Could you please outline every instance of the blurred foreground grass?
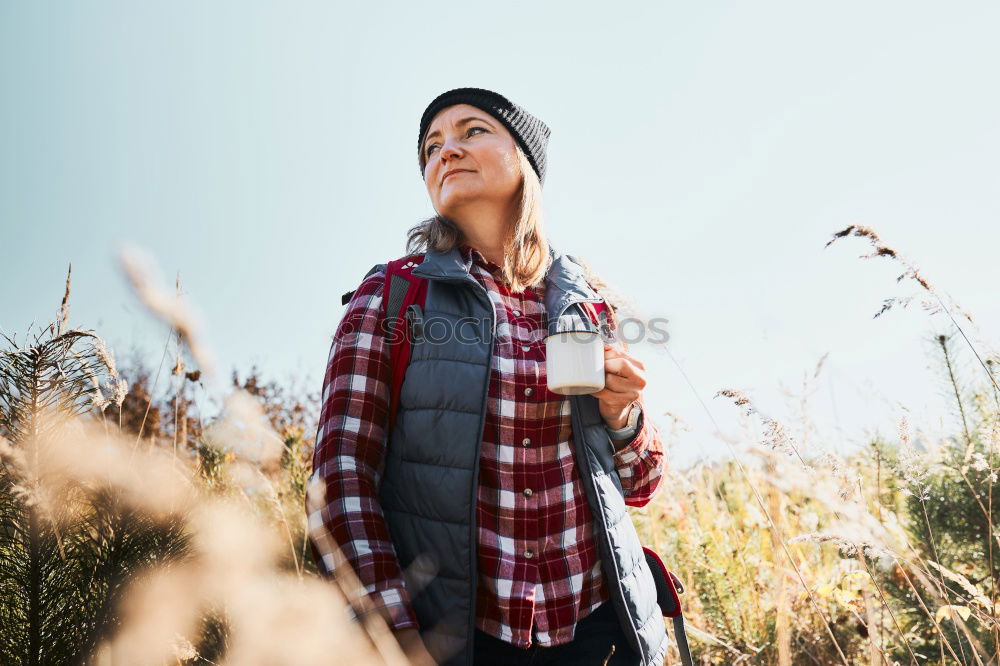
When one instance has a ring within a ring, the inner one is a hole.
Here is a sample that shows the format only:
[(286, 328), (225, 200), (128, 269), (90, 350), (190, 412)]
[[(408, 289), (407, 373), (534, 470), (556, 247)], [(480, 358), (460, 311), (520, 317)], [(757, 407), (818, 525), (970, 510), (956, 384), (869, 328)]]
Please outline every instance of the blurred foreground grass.
[[(135, 361), (122, 370), (95, 332), (69, 328), (69, 284), (56, 321), (45, 328), (5, 338), (0, 366), (0, 664), (401, 664), (408, 663), (348, 572), (329, 582), (315, 574), (304, 510), (319, 398), (305, 390), (234, 374), (219, 417), (202, 419), (195, 398), (210, 379), (210, 360), (179, 301), (164, 291), (137, 257), (125, 257), (125, 269), (142, 301), (171, 327), (172, 370), (152, 370)], [(631, 510), (644, 542), (659, 551), (687, 585), (683, 598), (696, 661), (703, 664), (998, 664), (999, 633), (994, 489), (1000, 464), (1000, 394), (994, 372), (998, 359), (967, 338), (960, 308), (944, 302), (919, 271), (864, 227), (851, 227), (834, 237), (864, 236), (874, 248), (871, 255), (901, 262), (907, 276), (953, 325), (954, 335), (936, 337), (936, 358), (952, 399), (952, 434), (913, 432), (903, 416), (896, 438), (875, 440), (847, 457), (830, 454), (822, 441), (807, 441), (805, 424), (781, 424), (767, 417), (745, 394), (725, 389), (718, 394), (743, 412), (746, 433), (727, 462), (668, 471), (660, 492), (647, 507)], [(336, 548), (314, 528), (313, 537), (322, 550)], [(662, 428), (669, 441), (682, 425), (673, 420)], [(974, 372), (960, 371), (961, 359), (975, 362)], [(887, 299), (884, 311), (904, 300)], [(352, 605), (363, 621), (349, 619)]]

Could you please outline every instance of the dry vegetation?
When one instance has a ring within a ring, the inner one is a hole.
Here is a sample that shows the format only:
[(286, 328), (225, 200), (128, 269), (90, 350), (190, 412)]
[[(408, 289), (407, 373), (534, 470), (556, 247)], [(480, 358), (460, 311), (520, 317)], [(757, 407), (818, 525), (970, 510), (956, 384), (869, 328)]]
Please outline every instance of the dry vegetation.
[[(0, 664), (406, 664), (406, 660), (347, 570), (332, 581), (318, 577), (309, 543), (337, 558), (336, 548), (317, 525), (309, 533), (304, 510), (318, 403), (315, 393), (235, 374), (220, 416), (206, 420), (199, 415), (195, 398), (213, 372), (210, 353), (198, 342), (198, 327), (182, 299), (157, 285), (141, 256), (128, 252), (122, 265), (141, 300), (173, 329), (163, 353), (173, 368), (152, 370), (135, 360), (122, 370), (96, 333), (68, 327), (70, 283), (56, 319), (49, 327), (4, 339), (0, 364)], [(632, 510), (644, 542), (658, 549), (686, 583), (684, 602), (697, 664), (970, 664), (998, 664), (1000, 633), (993, 492), (1000, 463), (1000, 392), (994, 370), (999, 359), (967, 336), (973, 319), (941, 295), (914, 265), (864, 227), (851, 226), (832, 238), (860, 237), (872, 245), (870, 256), (897, 262), (916, 295), (886, 299), (878, 315), (918, 298), (934, 316), (946, 317), (951, 333), (934, 338), (935, 352), (953, 407), (953, 433), (912, 432), (904, 413), (895, 438), (874, 440), (848, 457), (831, 455), (803, 423), (779, 424), (739, 391), (722, 389), (716, 397), (742, 412), (747, 433), (726, 463), (669, 470), (661, 492), (648, 507)], [(672, 417), (664, 430), (670, 440), (683, 423)]]

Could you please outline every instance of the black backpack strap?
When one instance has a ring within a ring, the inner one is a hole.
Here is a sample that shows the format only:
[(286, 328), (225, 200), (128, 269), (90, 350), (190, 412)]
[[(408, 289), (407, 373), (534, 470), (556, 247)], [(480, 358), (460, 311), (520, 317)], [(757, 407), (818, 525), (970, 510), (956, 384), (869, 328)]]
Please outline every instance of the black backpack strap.
[(680, 614), (672, 618), (675, 639), (677, 644), (683, 666), (694, 666), (686, 633), (683, 614)]
[[(373, 274), (380, 271), (384, 272), (386, 269), (386, 263), (381, 263), (374, 266), (367, 272), (362, 281)], [(356, 290), (352, 290), (342, 294), (342, 305), (346, 305), (351, 299)]]

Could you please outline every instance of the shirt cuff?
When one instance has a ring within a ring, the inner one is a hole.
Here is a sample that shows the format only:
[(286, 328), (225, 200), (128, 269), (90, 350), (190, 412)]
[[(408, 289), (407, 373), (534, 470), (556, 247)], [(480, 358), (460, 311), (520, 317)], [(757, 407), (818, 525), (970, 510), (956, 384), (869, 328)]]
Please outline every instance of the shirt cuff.
[(609, 437), (617, 466), (628, 466), (635, 462), (647, 446), (649, 430), (649, 426), (645, 421), (644, 412), (640, 410), (639, 422), (639, 426), (635, 434), (631, 439), (626, 441), (614, 440)]
[(410, 627), (419, 628), (419, 624), (414, 612), (408, 595), (404, 589), (398, 588), (391, 588), (380, 590), (371, 596), (373, 602), (378, 606), (379, 610), (392, 631)]

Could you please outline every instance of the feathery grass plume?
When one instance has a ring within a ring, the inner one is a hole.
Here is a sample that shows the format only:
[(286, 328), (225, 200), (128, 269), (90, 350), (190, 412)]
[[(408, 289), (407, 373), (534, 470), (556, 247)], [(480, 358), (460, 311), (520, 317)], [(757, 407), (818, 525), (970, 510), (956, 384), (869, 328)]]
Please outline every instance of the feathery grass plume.
[(978, 586), (970, 581), (963, 575), (950, 570), (937, 562), (932, 561), (928, 561), (928, 565), (940, 572), (943, 576), (959, 585), (968, 597), (968, 601), (987, 609), (992, 609), (993, 605)]
[(140, 300), (152, 313), (170, 325), (184, 342), (202, 371), (209, 377), (214, 376), (214, 363), (208, 349), (202, 344), (200, 333), (201, 328), (200, 321), (194, 310), (187, 302), (169, 294), (156, 276), (157, 271), (155, 263), (149, 255), (138, 248), (126, 245), (119, 252), (118, 258), (121, 266), (133, 289)]
[(987, 479), (994, 484), (998, 481), (998, 466), (997, 451), (1000, 444), (1000, 411), (994, 417), (983, 419), (977, 427), (976, 437), (981, 444), (982, 451), (975, 451), (972, 456), (972, 465), (974, 470), (978, 472), (988, 471)]
[(235, 452), (238, 460), (243, 460), (266, 469), (273, 469), (280, 461), (283, 450), (283, 441), (273, 430), (265, 415), (262, 407), (248, 392), (241, 390), (234, 390), (225, 399), (221, 416), (204, 430), (204, 443)]
[[(721, 396), (730, 398), (736, 406), (742, 408), (746, 416), (757, 416), (763, 424), (763, 431), (761, 439), (765, 446), (796, 458), (804, 470), (813, 475), (821, 474), (825, 471), (838, 480), (841, 497), (846, 500), (853, 496), (856, 491), (857, 476), (842, 465), (840, 459), (819, 442), (812, 443), (813, 454), (807, 462), (800, 446), (782, 423), (762, 413), (745, 392), (733, 389), (722, 389), (716, 393), (716, 397)], [(818, 375), (826, 356), (818, 362), (814, 375)], [(806, 420), (804, 413), (802, 419)]]
[(757, 416), (764, 426), (763, 442), (773, 449), (797, 457), (805, 468), (809, 466), (802, 457), (792, 438), (785, 427), (778, 421), (763, 414), (754, 404), (745, 392), (734, 389), (725, 388), (717, 391), (714, 397), (727, 397), (731, 399), (734, 405), (743, 409), (746, 416)]
[(68, 268), (64, 294), (58, 313), (57, 320), (57, 326), (56, 335), (60, 334), (66, 329), (69, 316), (69, 301), (71, 286), (71, 262)]
[[(886, 257), (896, 260), (905, 267), (906, 271), (897, 278), (897, 283), (907, 277), (912, 279), (930, 294), (937, 296), (937, 292), (923, 276), (916, 265), (895, 250), (887, 246), (872, 228), (862, 225), (850, 225), (844, 229), (834, 234), (824, 247), (827, 247), (840, 238), (851, 236), (867, 238), (874, 248), (870, 254), (859, 256), (864, 259), (880, 257)], [(882, 308), (875, 316), (879, 316), (890, 309), (896, 303), (900, 302), (906, 305), (910, 299), (900, 299), (895, 298), (886, 300)], [(972, 317), (960, 309), (956, 305), (956, 309), (972, 323)]]
[(220, 454), (225, 462), (216, 469), (204, 468), (210, 473), (214, 473), (217, 488), (231, 488), (242, 494), (257, 510), (280, 526), (288, 546), (287, 551), (296, 572), (302, 574), (305, 554), (300, 558), (296, 542), (305, 540), (305, 517), (301, 511), (300, 495), (288, 487), (285, 464), (287, 448), (284, 440), (273, 431), (260, 404), (247, 392), (237, 389), (227, 396), (222, 415), (203, 432), (201, 458), (204, 466), (211, 460), (210, 453)]
[[(94, 377), (107, 374), (114, 383), (119, 379), (113, 361), (107, 355), (102, 341), (94, 332), (74, 329), (56, 335), (57, 326), (51, 325), (34, 333), (32, 340), (26, 339), (23, 348), (15, 337), (0, 332), (0, 337), (8, 348), (0, 350), (0, 432), (15, 442), (31, 435), (37, 435), (46, 428), (57, 426), (65, 415), (84, 413), (94, 401)], [(30, 330), (25, 338), (32, 337)]]
[[(112, 354), (108, 350), (103, 340), (94, 331), (68, 330), (71, 288), (71, 263), (68, 269), (64, 293), (58, 312), (57, 319), (47, 329), (50, 340), (58, 340), (65, 334), (74, 333), (89, 338), (91, 355), (96, 355), (97, 359), (103, 366), (103, 371), (108, 376), (102, 380), (89, 360), (84, 358), (70, 345), (67, 349), (67, 353), (79, 362), (82, 372), (88, 376), (94, 388), (91, 398), (92, 404), (102, 412), (111, 404), (120, 407), (128, 391), (128, 383), (120, 377)], [(17, 348), (17, 342), (7, 337), (7, 342)], [(42, 339), (40, 334), (36, 339), (36, 343)], [(105, 388), (109, 394), (105, 396)]]
[(898, 435), (900, 442), (898, 461), (899, 465), (898, 469), (906, 485), (902, 489), (903, 494), (911, 494), (919, 499), (930, 500), (929, 490), (926, 482), (929, 473), (928, 462), (916, 449), (911, 442), (911, 438), (908, 418), (905, 414), (900, 417), (898, 425)]
[(798, 494), (809, 499), (814, 506), (821, 507), (829, 517), (829, 525), (836, 526), (840, 534), (857, 542), (869, 544), (889, 552), (902, 552), (905, 548), (905, 532), (892, 516), (883, 515), (881, 520), (872, 515), (866, 504), (855, 496), (845, 498), (839, 478), (831, 474), (821, 474), (817, 468), (805, 468), (797, 464), (792, 464), (788, 457), (776, 455), (774, 451), (756, 446), (750, 452), (768, 463), (765, 467), (765, 479), (786, 494)]
[(809, 438), (815, 429), (809, 410), (809, 398), (818, 391), (817, 381), (829, 355), (829, 351), (819, 358), (812, 373), (803, 372), (802, 386), (798, 394), (790, 388), (783, 388), (783, 393), (790, 399), (797, 398), (795, 416), (801, 423), (801, 433), (798, 437), (802, 450), (818, 455), (829, 457), (828, 452), (823, 446), (820, 438), (813, 439)]
[[(120, 408), (128, 393), (128, 382), (120, 376), (112, 353), (106, 346), (105, 342), (95, 335), (93, 344), (95, 352), (102, 363), (108, 375), (107, 384), (110, 389), (108, 396), (104, 397), (102, 385), (98, 382), (96, 384), (97, 388), (103, 399), (103, 404), (98, 404), (95, 394), (95, 403), (103, 412), (108, 403)], [(96, 382), (96, 378), (91, 378)]]
[[(834, 234), (824, 247), (828, 247), (838, 239), (850, 236), (866, 238), (874, 248), (870, 254), (859, 256), (865, 259), (877, 257), (888, 257), (904, 265), (905, 271), (897, 277), (897, 283), (909, 277), (934, 298), (934, 302), (924, 301), (923, 306), (931, 313), (944, 312), (963, 338), (988, 376), (995, 389), (1000, 390), (1000, 385), (991, 369), (956, 319), (953, 312), (957, 312), (978, 330), (975, 322), (970, 314), (956, 304), (953, 299), (947, 297), (948, 306), (940, 293), (923, 275), (915, 263), (895, 250), (886, 245), (874, 230), (865, 225), (851, 225)], [(912, 298), (893, 297), (884, 300), (883, 307), (873, 316), (878, 317), (899, 303), (906, 307)]]
[(832, 532), (798, 534), (788, 540), (789, 544), (808, 542), (821, 543), (831, 543), (837, 546), (845, 557), (852, 558), (862, 552), (868, 559), (890, 558), (894, 556), (892, 552), (865, 541), (856, 534), (836, 534)]

